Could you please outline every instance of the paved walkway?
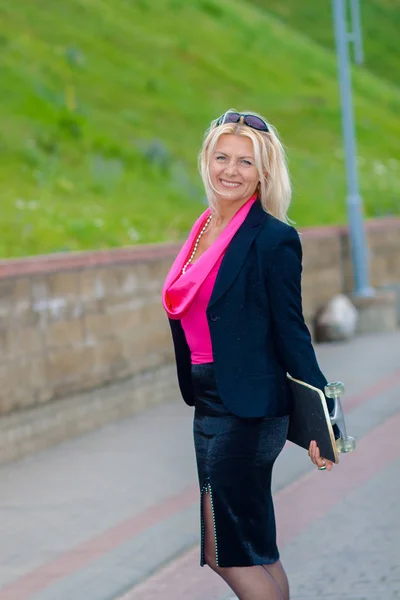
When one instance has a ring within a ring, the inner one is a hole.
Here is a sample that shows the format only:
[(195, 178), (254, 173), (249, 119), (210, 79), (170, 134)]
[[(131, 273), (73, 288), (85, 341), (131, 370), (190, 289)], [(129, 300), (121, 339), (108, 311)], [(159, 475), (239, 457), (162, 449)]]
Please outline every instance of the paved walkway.
[[(26, 459), (0, 468), (0, 600), (213, 600), (223, 600), (233, 596), (215, 574), (199, 567), (198, 495), (191, 432), (192, 411), (177, 401), (42, 452)], [(349, 432), (359, 440), (357, 452), (344, 457), (332, 473), (319, 472), (310, 464), (307, 453), (288, 443), (275, 467), (274, 488), (281, 554), (291, 582), (293, 600), (387, 600), (400, 598), (400, 511), (397, 504), (400, 493), (400, 331), (389, 334), (358, 338), (350, 343), (318, 346), (317, 351), (321, 365), (328, 378), (345, 380), (347, 391), (344, 402)]]

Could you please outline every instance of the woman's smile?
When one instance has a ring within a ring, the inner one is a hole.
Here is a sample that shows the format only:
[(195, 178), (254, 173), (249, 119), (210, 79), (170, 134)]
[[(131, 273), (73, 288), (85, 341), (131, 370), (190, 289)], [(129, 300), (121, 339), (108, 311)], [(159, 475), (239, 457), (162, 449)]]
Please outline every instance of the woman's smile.
[(239, 182), (234, 182), (222, 179), (220, 179), (221, 184), (225, 187), (238, 187), (242, 184)]

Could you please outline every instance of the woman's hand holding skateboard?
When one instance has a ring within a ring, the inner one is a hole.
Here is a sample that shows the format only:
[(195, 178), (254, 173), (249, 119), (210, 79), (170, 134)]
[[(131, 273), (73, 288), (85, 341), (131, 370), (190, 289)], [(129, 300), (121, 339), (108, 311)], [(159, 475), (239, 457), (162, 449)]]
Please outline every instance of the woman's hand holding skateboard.
[(320, 456), (320, 451), (317, 445), (316, 441), (311, 441), (308, 452), (308, 454), (312, 462), (317, 466), (319, 470), (326, 470), (330, 471), (333, 467), (334, 463), (329, 460), (327, 460)]

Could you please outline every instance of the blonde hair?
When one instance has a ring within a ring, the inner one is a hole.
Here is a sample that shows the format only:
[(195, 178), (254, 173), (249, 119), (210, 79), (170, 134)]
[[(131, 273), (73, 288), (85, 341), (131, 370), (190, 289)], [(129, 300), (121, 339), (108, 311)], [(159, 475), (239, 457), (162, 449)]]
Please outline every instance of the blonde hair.
[[(268, 132), (260, 131), (247, 126), (244, 122), (217, 124), (217, 120), (213, 120), (205, 135), (201, 151), (199, 155), (199, 168), (210, 208), (215, 211), (217, 210), (217, 203), (209, 172), (210, 159), (220, 136), (226, 134), (230, 134), (249, 137), (253, 144), (255, 163), (260, 177), (260, 181), (257, 189), (261, 204), (265, 211), (282, 221), (288, 223), (289, 221), (287, 214), (291, 198), (291, 184), (283, 146), (279, 139), (276, 129), (268, 123)], [(256, 113), (249, 113), (266, 120)], [(237, 112), (231, 108), (228, 112)]]

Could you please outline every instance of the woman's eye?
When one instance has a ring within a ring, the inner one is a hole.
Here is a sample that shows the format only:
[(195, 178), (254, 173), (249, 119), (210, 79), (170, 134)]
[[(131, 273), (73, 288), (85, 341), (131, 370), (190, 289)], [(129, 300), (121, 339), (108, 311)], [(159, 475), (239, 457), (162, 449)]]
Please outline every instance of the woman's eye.
[(226, 160), (226, 157), (224, 156), (217, 156), (216, 159), (218, 162), (222, 162)]
[(244, 166), (252, 166), (252, 162), (244, 159), (241, 161)]

